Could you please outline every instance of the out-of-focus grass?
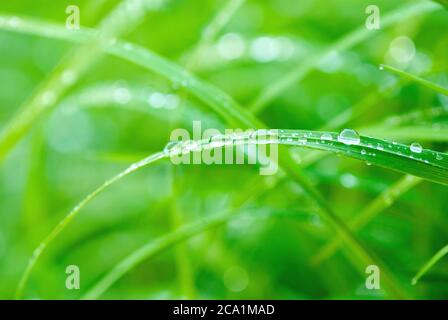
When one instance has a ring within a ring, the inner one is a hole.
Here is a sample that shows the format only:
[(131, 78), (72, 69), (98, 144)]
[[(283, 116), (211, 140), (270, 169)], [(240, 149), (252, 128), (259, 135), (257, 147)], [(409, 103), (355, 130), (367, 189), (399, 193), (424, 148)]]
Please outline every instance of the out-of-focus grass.
[[(431, 150), (446, 150), (446, 113), (432, 110), (446, 110), (447, 97), (412, 81), (396, 84), (402, 80), (377, 68), (383, 63), (412, 75), (427, 74), (446, 63), (447, 36), (439, 31), (447, 24), (448, 12), (427, 1), (378, 2), (383, 17), (392, 11), (396, 23), (370, 33), (361, 27), (364, 42), (340, 47), (334, 41), (364, 25), (366, 2), (272, 0), (222, 3), (218, 1), (169, 1), (158, 11), (150, 11), (136, 30), (123, 26), (127, 38), (104, 50), (128, 61), (105, 55), (95, 60), (72, 87), (60, 92), (62, 105), (54, 104), (54, 110), (27, 126), (30, 130), (2, 163), (0, 210), (1, 297), (12, 297), (32, 250), (76, 202), (123, 168), (122, 160), (162, 150), (174, 123), (190, 129), (192, 118), (210, 127), (264, 127), (302, 129), (351, 127), (375, 136), (406, 143), (419, 142)], [(446, 241), (446, 186), (426, 182), (397, 193), (393, 182), (400, 177), (394, 172), (331, 155), (309, 158), (310, 153), (294, 146), (281, 152), (280, 159), (299, 186), (285, 177), (258, 177), (254, 166), (181, 166), (172, 183), (168, 162), (140, 170), (100, 195), (57, 239), (36, 266), (24, 293), (26, 298), (80, 298), (126, 256), (144, 244), (170, 233), (174, 225), (168, 213), (174, 207), (179, 208), (182, 223), (191, 225), (229, 208), (239, 198), (253, 205), (244, 209), (256, 216), (255, 206), (268, 213), (307, 211), (313, 219), (293, 223), (287, 219), (239, 219), (210, 233), (204, 232), (188, 241), (182, 248), (187, 253), (190, 266), (182, 266), (184, 258), (169, 250), (133, 269), (105, 292), (102, 298), (147, 298), (188, 297), (188, 285), (202, 298), (360, 298), (387, 297), (384, 291), (365, 290), (363, 271), (372, 253), (385, 273), (384, 290), (391, 284), (411, 298), (444, 298), (447, 294), (443, 259), (414, 287), (409, 286), (411, 277)], [(58, 39), (86, 42), (95, 34), (87, 29), (70, 35), (64, 28), (66, 3), (49, 3), (45, 10), (28, 0), (0, 5), (1, 87), (0, 91), (2, 131), (19, 108), (45, 79), (58, 74), (60, 60), (72, 48)], [(351, 244), (318, 266), (310, 267), (310, 260), (328, 240), (338, 241), (332, 228), (328, 228), (326, 215)], [(120, 1), (104, 2), (79, 1), (82, 24), (93, 28)], [(81, 290), (65, 289), (66, 265), (79, 265), (81, 272)], [(316, 70), (299, 83), (287, 81), (289, 70), (302, 67), (305, 58)], [(247, 110), (260, 92), (271, 92), (265, 109), (257, 119)], [(183, 103), (176, 108), (169, 106), (154, 108), (150, 98), (155, 90)], [(210, 39), (200, 34), (223, 11), (228, 10), (216, 32)], [(424, 84), (435, 83), (442, 89), (447, 87), (445, 70), (431, 73)], [(370, 223), (354, 237), (345, 224), (358, 218)], [(98, 100), (103, 83), (111, 83), (109, 99)], [(416, 10), (409, 19), (404, 13), (409, 6), (432, 8), (427, 12)], [(369, 96), (364, 107), (350, 116), (353, 105)], [(318, 53), (334, 46), (340, 50), (323, 58)], [(120, 108), (82, 108), (91, 101), (103, 107), (114, 105)], [(287, 82), (291, 89), (285, 91), (274, 89)], [(19, 20), (13, 16), (33, 17), (39, 20)], [(444, 169), (431, 180), (443, 179)], [(176, 183), (176, 196), (172, 197), (171, 184)], [(191, 54), (201, 47), (197, 61)], [(195, 79), (187, 75), (184, 69), (196, 73)], [(305, 177), (298, 170), (306, 162)], [(257, 197), (256, 188), (264, 189), (262, 197)], [(385, 167), (400, 165), (393, 159)], [(10, 32), (24, 27), (25, 34)], [(243, 181), (250, 182), (247, 189), (240, 187)], [(74, 63), (70, 55), (63, 64)], [(142, 110), (153, 110), (142, 117)], [(323, 207), (324, 217), (316, 214)], [(88, 58), (79, 59), (86, 66)]]

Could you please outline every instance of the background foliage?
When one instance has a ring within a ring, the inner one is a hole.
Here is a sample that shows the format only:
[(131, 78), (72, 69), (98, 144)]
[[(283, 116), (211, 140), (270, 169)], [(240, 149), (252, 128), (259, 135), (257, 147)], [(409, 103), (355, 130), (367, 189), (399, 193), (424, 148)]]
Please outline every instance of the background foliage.
[[(353, 254), (351, 246), (343, 245), (330, 255), (321, 249), (339, 235), (319, 214), (315, 202), (284, 173), (267, 177), (259, 176), (257, 168), (249, 165), (197, 166), (175, 166), (165, 160), (143, 168), (111, 187), (84, 208), (69, 227), (47, 249), (33, 271), (24, 292), (24, 298), (55, 299), (81, 298), (124, 258), (142, 246), (187, 224), (228, 212), (238, 216), (173, 247), (169, 247), (130, 269), (99, 297), (104, 298), (218, 298), (349, 299), (394, 298), (393, 290), (365, 290), (365, 265)], [(260, 109), (257, 116), (271, 128), (339, 130), (347, 126), (365, 134), (409, 144), (417, 141), (427, 149), (446, 151), (448, 98), (441, 92), (378, 66), (388, 64), (447, 88), (448, 13), (440, 4), (375, 31), (365, 30), (366, 8), (372, 1), (308, 0), (231, 1), (242, 5), (232, 14), (223, 1), (196, 1), (174, 0), (148, 13), (134, 29), (131, 18), (124, 25), (122, 38), (156, 52), (232, 96), (246, 110)], [(179, 127), (190, 129), (192, 120), (202, 120), (204, 127), (231, 126), (184, 86), (113, 55), (102, 54), (52, 108), (32, 123), (29, 131), (3, 160), (0, 169), (0, 298), (11, 298), (33, 250), (74, 205), (109, 178), (146, 155), (163, 150), (172, 129)], [(448, 242), (446, 186), (410, 178), (389, 170), (330, 153), (318, 157), (303, 148), (292, 147), (288, 150), (313, 186), (320, 191), (327, 205), (352, 229), (361, 224), (353, 234), (382, 264), (403, 298), (444, 298), (448, 296), (447, 260), (442, 258), (415, 286), (410, 282), (420, 268)], [(30, 17), (64, 26), (67, 6), (75, 3), (81, 8), (81, 26), (95, 28), (119, 2), (115, 1), (37, 1), (19, 0), (0, 3), (0, 126), (2, 130), (44, 81), (58, 70), (58, 64), (81, 45), (55, 39), (56, 27), (49, 28), (49, 36), (10, 31), (11, 16)], [(256, 102), (298, 67), (309, 64), (310, 71), (261, 107)], [(323, 58), (318, 54), (357, 28), (368, 33), (360, 43)], [(399, 17), (409, 5), (419, 5), (419, 1), (376, 1), (383, 17), (396, 10)], [(81, 272), (81, 290), (66, 290), (66, 266), (79, 265)], [(204, 31), (217, 14), (232, 15), (214, 38), (204, 38)]]

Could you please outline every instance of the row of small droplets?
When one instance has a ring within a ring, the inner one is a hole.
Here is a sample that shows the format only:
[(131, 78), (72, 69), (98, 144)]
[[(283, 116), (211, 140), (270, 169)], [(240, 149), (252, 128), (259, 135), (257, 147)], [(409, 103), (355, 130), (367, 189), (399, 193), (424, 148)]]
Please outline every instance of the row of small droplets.
[(228, 134), (227, 135), (223, 134), (215, 135), (209, 138), (198, 140), (174, 141), (167, 144), (164, 150), (165, 155), (173, 155), (190, 153), (191, 152), (228, 146), (234, 146), (252, 144), (276, 144), (281, 143), (279, 136), (278, 130), (272, 129), (273, 130), (260, 129), (258, 130), (250, 130), (245, 132)]

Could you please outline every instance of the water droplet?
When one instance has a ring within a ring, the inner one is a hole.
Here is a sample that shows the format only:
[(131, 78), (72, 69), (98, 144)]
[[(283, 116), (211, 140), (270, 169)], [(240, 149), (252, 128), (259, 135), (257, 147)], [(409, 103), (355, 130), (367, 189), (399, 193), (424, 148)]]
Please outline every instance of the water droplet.
[(321, 139), (324, 140), (330, 141), (334, 139), (333, 138), (331, 134), (329, 133), (325, 133), (321, 135)]
[(367, 153), (365, 149), (362, 149), (361, 152), (362, 155), (366, 155)]
[(419, 143), (415, 143), (415, 142), (410, 145), (410, 150), (415, 153), (421, 153), (423, 149), (421, 145)]
[(210, 148), (218, 148), (224, 146), (224, 140), (223, 135), (215, 135), (210, 138), (209, 143)]
[(71, 85), (76, 81), (77, 77), (76, 72), (75, 72), (72, 70), (65, 70), (61, 76), (61, 80), (64, 84), (69, 85)]
[(302, 144), (306, 144), (307, 142), (307, 138), (305, 137), (299, 137), (298, 140), (298, 142)]
[(373, 164), (371, 162), (367, 161), (366, 164), (367, 166), (371, 166)]
[(191, 140), (190, 140), (188, 141), (187, 141), (183, 144), (182, 153), (187, 154), (185, 153), (189, 153), (192, 151), (201, 151), (202, 149), (201, 144), (195, 141)]
[(181, 141), (171, 141), (166, 145), (164, 149), (164, 153), (168, 154), (172, 154), (175, 153), (180, 150)]
[(384, 149), (383, 145), (379, 144), (378, 143), (377, 150), (383, 151)]
[(436, 155), (436, 159), (439, 160), (443, 160), (443, 156), (438, 153)]
[(358, 145), (360, 142), (360, 137), (358, 133), (355, 130), (351, 129), (344, 129), (339, 135), (338, 137), (338, 141), (343, 143), (347, 145)]
[(380, 69), (381, 71), (384, 70), (384, 65), (381, 64), (379, 67), (379, 71)]

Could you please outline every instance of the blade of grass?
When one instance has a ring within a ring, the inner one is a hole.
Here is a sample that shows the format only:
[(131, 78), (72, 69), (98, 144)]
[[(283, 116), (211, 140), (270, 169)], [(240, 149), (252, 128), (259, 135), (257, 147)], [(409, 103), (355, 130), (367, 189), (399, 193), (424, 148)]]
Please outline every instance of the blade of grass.
[(448, 138), (448, 127), (430, 127), (422, 125), (407, 125), (409, 126), (391, 127), (387, 127), (381, 126), (364, 128), (359, 130), (364, 134), (366, 134), (378, 137), (393, 137), (400, 140), (405, 141), (425, 141), (442, 142), (446, 142)]
[(448, 245), (446, 245), (436, 253), (433, 257), (429, 259), (429, 261), (422, 266), (422, 267), (417, 273), (412, 280), (412, 285), (416, 285), (422, 276), (423, 276), (439, 261), (445, 256), (448, 254)]
[(443, 87), (435, 83), (422, 78), (418, 76), (396, 68), (388, 65), (382, 65), (380, 67), (381, 70), (385, 70), (395, 74), (401, 77), (403, 77), (414, 81), (438, 93), (448, 96), (448, 88)]
[[(323, 60), (327, 58), (331, 55), (348, 49), (364, 41), (378, 33), (373, 30), (368, 30), (363, 23), (360, 27), (344, 36), (336, 42), (321, 52), (309, 58), (304, 61), (300, 61), (299, 64), (281, 79), (272, 84), (269, 88), (263, 91), (255, 100), (249, 108), (253, 113), (259, 113), (271, 102), (284, 91), (304, 78)], [(425, 2), (421, 2), (400, 8), (383, 16), (381, 20), (381, 30), (393, 24), (407, 19), (416, 15), (420, 15), (434, 11), (441, 7), (433, 3)]]

